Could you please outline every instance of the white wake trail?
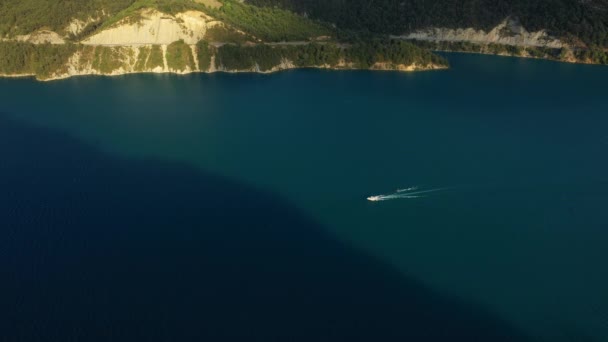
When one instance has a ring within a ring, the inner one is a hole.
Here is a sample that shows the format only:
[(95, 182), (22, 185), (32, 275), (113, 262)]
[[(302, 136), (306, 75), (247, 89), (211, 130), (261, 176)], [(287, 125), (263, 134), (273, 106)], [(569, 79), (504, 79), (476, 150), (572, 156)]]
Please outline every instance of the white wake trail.
[(411, 199), (420, 198), (426, 196), (418, 196), (421, 195), (441, 191), (449, 189), (450, 188), (440, 188), (420, 191), (416, 191), (419, 187), (412, 187), (407, 189), (398, 189), (394, 194), (378, 195), (368, 197), (367, 200), (372, 201), (384, 201), (396, 199)]
[(415, 195), (428, 193), (441, 191), (450, 189), (448, 188), (437, 188), (439, 189), (434, 189), (422, 191), (410, 192), (405, 195)]
[(418, 196), (402, 195), (395, 195), (397, 196), (393, 198), (395, 199), (399, 199), (397, 198), (406, 199), (412, 199), (424, 197), (426, 196)]
[(413, 187), (412, 187), (404, 189), (398, 189), (396, 192), (400, 193), (405, 192), (414, 191), (418, 189), (418, 188), (419, 187), (415, 186)]

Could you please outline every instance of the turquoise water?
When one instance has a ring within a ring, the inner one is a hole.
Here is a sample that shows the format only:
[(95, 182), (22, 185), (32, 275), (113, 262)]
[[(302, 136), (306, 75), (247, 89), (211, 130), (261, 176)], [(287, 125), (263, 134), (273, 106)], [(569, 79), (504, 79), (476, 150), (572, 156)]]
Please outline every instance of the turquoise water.
[[(14, 336), (52, 331), (57, 337), (91, 336), (112, 326), (116, 340), (142, 336), (159, 340), (200, 336), (223, 340), (256, 339), (349, 340), (390, 340), (413, 336), (419, 340), (489, 340), (604, 341), (608, 336), (608, 163), (608, 101), (606, 96), (608, 68), (499, 57), (449, 54), (452, 70), (420, 73), (346, 72), (302, 70), (266, 75), (136, 75), (112, 78), (85, 77), (45, 83), (24, 79), (0, 80), (0, 150), (5, 157), (2, 205), (7, 229), (4, 234), (8, 256), (7, 269), (15, 274), (3, 291), (12, 297), (39, 298), (8, 303), (19, 308), (12, 317)], [(132, 290), (144, 282), (154, 290), (134, 299), (123, 293), (123, 317), (113, 317), (112, 304), (122, 289), (111, 281), (113, 268), (123, 264), (150, 267), (149, 273), (132, 273), (122, 285)], [(209, 292), (204, 275), (184, 270), (204, 269), (213, 263), (214, 291), (227, 286), (237, 293), (231, 310), (217, 314), (222, 301), (215, 302), (192, 289)], [(60, 298), (84, 286), (77, 300), (101, 309), (85, 324), (80, 321), (81, 304), (72, 303), (62, 310)], [(420, 197), (371, 202), (365, 198), (410, 187), (434, 191)], [(225, 276), (219, 257), (236, 274), (242, 272), (261, 282), (255, 285)], [(199, 314), (204, 322), (216, 316), (215, 329), (201, 331), (195, 322), (176, 324)], [(53, 291), (24, 286), (27, 282), (51, 282)], [(39, 260), (58, 253), (66, 258), (47, 264)], [(167, 278), (153, 270), (168, 271), (175, 282), (165, 283)], [(53, 329), (52, 316), (68, 324)], [(81, 266), (65, 261), (84, 255)], [(147, 306), (147, 301), (159, 301), (155, 311)], [(147, 312), (145, 321), (129, 321)], [(210, 300), (215, 313), (204, 312)], [(232, 325), (231, 334), (217, 325)], [(183, 247), (188, 255), (174, 256)], [(297, 318), (284, 323), (283, 315)], [(147, 266), (146, 255), (155, 261)]]

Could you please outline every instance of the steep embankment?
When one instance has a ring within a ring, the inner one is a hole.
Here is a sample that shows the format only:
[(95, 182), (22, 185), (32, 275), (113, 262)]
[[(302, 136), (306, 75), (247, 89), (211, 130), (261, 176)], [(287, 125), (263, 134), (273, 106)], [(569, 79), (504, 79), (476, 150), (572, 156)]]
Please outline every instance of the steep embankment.
[(410, 41), (423, 48), (438, 51), (451, 51), (499, 55), (532, 58), (539, 58), (571, 63), (608, 64), (608, 49), (597, 47), (590, 48), (583, 46), (575, 40), (563, 40), (549, 34), (546, 30), (528, 31), (519, 21), (507, 18), (497, 26), (487, 31), (470, 28), (451, 29), (445, 28), (429, 28), (412, 32), (404, 35), (392, 36), (393, 38)]
[(211, 55), (209, 50), (197, 45), (189, 45), (180, 40), (167, 45), (110, 46), (79, 45), (74, 53), (68, 58), (63, 67), (44, 75), (36, 74), (37, 78), (43, 80), (51, 80), (83, 75), (106, 75), (110, 76), (137, 73), (169, 73), (184, 74), (208, 70), (199, 68), (199, 65), (208, 66)]
[(468, 42), (478, 44), (496, 44), (526, 47), (535, 47), (562, 48), (568, 46), (555, 37), (550, 36), (545, 30), (530, 32), (517, 21), (512, 19), (508, 18), (489, 31), (479, 30), (472, 28), (461, 28), (457, 29), (439, 28), (435, 27), (416, 31), (408, 34), (394, 37), (404, 39), (429, 41)]
[(434, 27), (415, 31), (403, 35), (391, 36), (395, 39), (410, 41), (423, 48), (438, 51), (450, 51), (489, 54), (530, 58), (540, 58), (572, 63), (593, 63), (606, 64), (605, 54), (594, 54), (592, 50), (577, 48), (551, 35), (545, 30), (529, 31), (517, 20), (507, 18), (491, 30), (486, 30), (470, 28), (463, 28), (455, 29)]
[(221, 24), (221, 22), (199, 11), (188, 11), (174, 15), (165, 14), (153, 9), (147, 9), (140, 12), (137, 22), (128, 18), (114, 25), (109, 28), (97, 33), (86, 39), (82, 43), (88, 45), (127, 46), (150, 45), (167, 45), (177, 41), (182, 40), (188, 44), (193, 45), (203, 39), (208, 29)]

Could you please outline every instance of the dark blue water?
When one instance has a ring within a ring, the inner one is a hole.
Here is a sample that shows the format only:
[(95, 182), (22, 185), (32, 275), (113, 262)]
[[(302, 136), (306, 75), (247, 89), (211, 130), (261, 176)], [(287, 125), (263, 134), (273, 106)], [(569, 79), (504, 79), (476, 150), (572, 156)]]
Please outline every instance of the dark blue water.
[[(605, 341), (608, 337), (608, 163), (608, 100), (605, 93), (608, 68), (496, 57), (450, 54), (452, 70), (409, 74), (302, 70), (269, 75), (226, 75), (87, 77), (41, 84), (27, 79), (0, 80), (0, 341), (86, 340), (97, 341), (358, 341)], [(365, 198), (413, 186), (435, 191), (418, 198), (370, 202)]]

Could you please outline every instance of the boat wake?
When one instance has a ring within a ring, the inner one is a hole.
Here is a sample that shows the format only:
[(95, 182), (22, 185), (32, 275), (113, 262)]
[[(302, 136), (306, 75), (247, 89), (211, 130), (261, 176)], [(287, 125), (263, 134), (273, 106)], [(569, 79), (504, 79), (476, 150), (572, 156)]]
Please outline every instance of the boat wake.
[(398, 199), (412, 199), (424, 197), (420, 195), (436, 192), (448, 189), (449, 188), (439, 188), (427, 190), (418, 190), (418, 187), (411, 187), (409, 188), (396, 190), (395, 193), (382, 195), (376, 195), (368, 197), (367, 200), (372, 202), (383, 201)]

